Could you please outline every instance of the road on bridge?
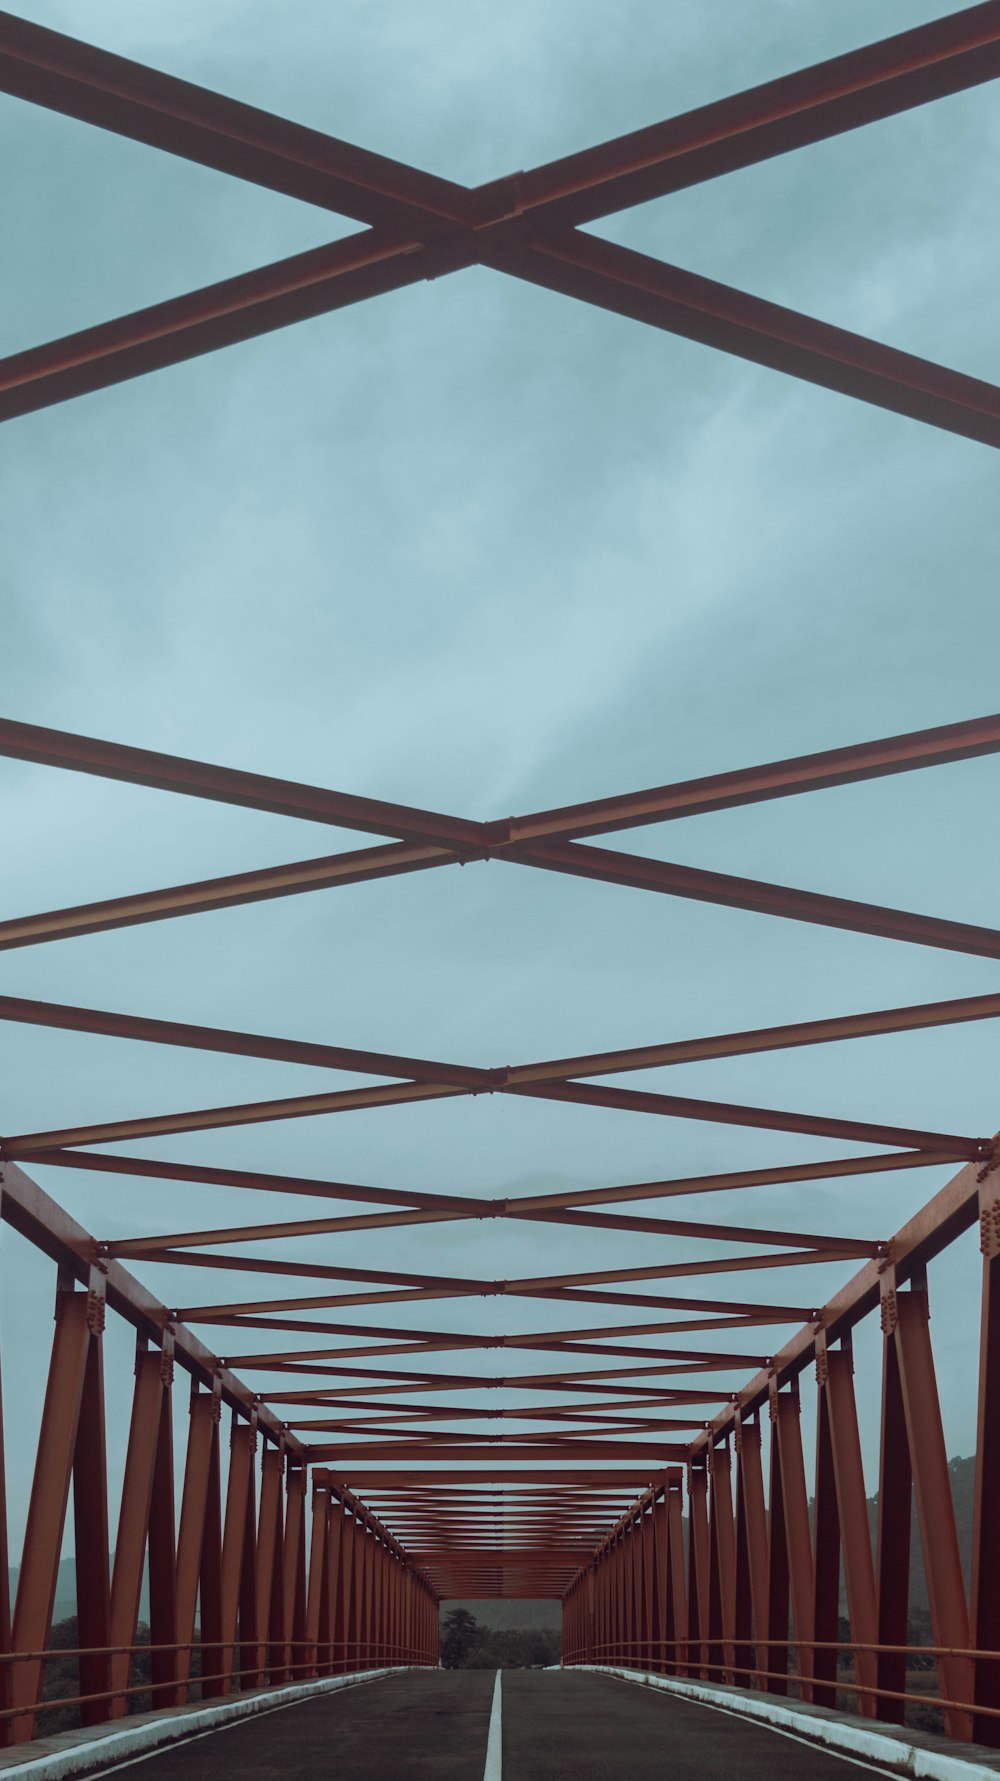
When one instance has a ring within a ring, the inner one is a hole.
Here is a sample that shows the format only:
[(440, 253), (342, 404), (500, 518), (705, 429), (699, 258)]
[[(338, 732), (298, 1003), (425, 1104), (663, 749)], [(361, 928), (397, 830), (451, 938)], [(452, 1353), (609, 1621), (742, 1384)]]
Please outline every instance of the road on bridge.
[(161, 1753), (114, 1765), (114, 1772), (142, 1766), (142, 1781), (217, 1781), (221, 1774), (259, 1781), (397, 1781), (559, 1781), (733, 1781), (769, 1781), (783, 1773), (802, 1781), (847, 1781), (848, 1770), (864, 1767), (734, 1716), (610, 1677), (571, 1671), (504, 1671), (496, 1712), (496, 1672), (424, 1670), (325, 1695), (174, 1744)]

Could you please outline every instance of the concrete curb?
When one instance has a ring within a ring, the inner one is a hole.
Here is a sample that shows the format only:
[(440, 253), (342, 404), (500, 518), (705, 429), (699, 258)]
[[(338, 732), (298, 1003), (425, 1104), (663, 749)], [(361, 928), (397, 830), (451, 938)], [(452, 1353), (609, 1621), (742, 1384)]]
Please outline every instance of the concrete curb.
[(399, 1666), (320, 1679), (217, 1702), (194, 1709), (173, 1709), (166, 1713), (145, 1715), (139, 1723), (127, 1723), (110, 1734), (97, 1727), (95, 1736), (82, 1742), (77, 1732), (60, 1734), (42, 1742), (42, 1751), (19, 1762), (13, 1752), (6, 1752), (7, 1760), (0, 1767), (0, 1776), (10, 1776), (12, 1781), (61, 1781), (140, 1756), (159, 1747), (222, 1727), (226, 1724), (344, 1689), (402, 1673), (412, 1666)]
[(977, 1761), (973, 1756), (955, 1755), (909, 1740), (911, 1734), (872, 1727), (866, 1723), (833, 1717), (821, 1709), (785, 1707), (771, 1698), (665, 1676), (604, 1665), (575, 1665), (571, 1668), (615, 1676), (623, 1680), (660, 1689), (687, 1700), (737, 1716), (748, 1718), (849, 1757), (880, 1764), (891, 1772), (925, 1781), (996, 1781), (1000, 1771), (1000, 1760)]

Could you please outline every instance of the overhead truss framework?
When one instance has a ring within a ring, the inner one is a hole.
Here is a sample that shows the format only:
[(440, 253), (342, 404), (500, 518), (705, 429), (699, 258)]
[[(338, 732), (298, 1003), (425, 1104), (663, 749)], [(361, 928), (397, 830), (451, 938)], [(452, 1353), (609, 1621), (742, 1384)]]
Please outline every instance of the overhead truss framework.
[[(639, 1492), (644, 1503), (665, 1466), (692, 1462), (712, 1430), (723, 1441), (734, 1403), (752, 1412), (779, 1363), (793, 1379), (823, 1313), (762, 1288), (761, 1272), (837, 1261), (861, 1264), (844, 1328), (889, 1268), (906, 1269), (914, 1245), (815, 1229), (801, 1212), (793, 1229), (732, 1218), (660, 1216), (656, 1202), (753, 1190), (952, 1164), (990, 1172), (995, 1148), (989, 1137), (614, 1087), (608, 1079), (672, 1066), (997, 1019), (1000, 993), (984, 994), (500, 1067), (429, 1059), (0, 994), (0, 1021), (87, 1035), (328, 1069), (338, 1084), (326, 1092), (7, 1134), (0, 1149), (6, 1162), (157, 1182), (162, 1207), (174, 1182), (322, 1202), (314, 1213), (178, 1231), (163, 1213), (144, 1236), (99, 1233), (93, 1257), (102, 1265), (134, 1262), (251, 1275), (274, 1282), (265, 1297), (195, 1297), (162, 1310), (169, 1325), (215, 1330), (221, 1365), (259, 1381), (253, 1393), (336, 1489), (362, 1490), (441, 1596), (560, 1594), (571, 1585), (611, 1513)], [(10, 758), (387, 836), (378, 847), (260, 873), (0, 922), (0, 947), (18, 947), (347, 883), (393, 871), (484, 859), (590, 877), (595, 856), (608, 883), (719, 901), (718, 875), (674, 866), (592, 846), (593, 836), (1000, 753), (1000, 717), (991, 717), (498, 822), (460, 818), (0, 720), (0, 752)], [(498, 1198), (184, 1162), (117, 1147), (147, 1140), (480, 1094), (502, 1094), (632, 1114), (792, 1133), (851, 1147), (850, 1153), (800, 1163)], [(412, 1272), (351, 1258), (353, 1235), (475, 1220), (579, 1228), (636, 1237), (635, 1264), (498, 1279)], [(1000, 932), (780, 887), (730, 880), (742, 908), (920, 944), (998, 956)], [(549, 1301), (574, 1320), (515, 1334), (362, 1321), (364, 1308), (500, 1298)], [(920, 1262), (954, 1231), (954, 1210), (922, 1239)], [(719, 1297), (720, 1275), (755, 1276), (740, 1296)], [(775, 1360), (781, 1329), (806, 1328)], [(962, 1219), (975, 1217), (974, 1197), (963, 1188)]]
[[(166, 1686), (183, 1699), (199, 1587), (228, 1681), (238, 1640), (271, 1643), (246, 1674), (290, 1675), (297, 1646), (311, 1675), (359, 1651), (361, 1661), (435, 1661), (434, 1597), (563, 1596), (570, 1658), (634, 1662), (652, 1647), (682, 1672), (784, 1684), (791, 1604), (802, 1691), (828, 1699), (843, 1550), (862, 1710), (895, 1711), (909, 1558), (887, 1522), (873, 1574), (850, 1378), (851, 1329), (878, 1306), (886, 1330), (882, 1494), (898, 1532), (914, 1482), (952, 1731), (1000, 1737), (1000, 1557), (988, 1510), (1000, 1486), (998, 1421), (1000, 1249), (997, 1142), (988, 1136), (632, 1089), (608, 1080), (676, 1065), (996, 1019), (1000, 992), (976, 995), (511, 1065), (426, 1058), (1, 995), (0, 1021), (327, 1069), (338, 1079), (326, 1092), (10, 1132), (2, 1142), (2, 1216), (60, 1264), (60, 1297), (50, 1403), (74, 1402), (73, 1421), (43, 1414), (37, 1476), (45, 1483), (56, 1455), (64, 1518), (71, 1474), (83, 1528), (108, 1518), (89, 1485), (105, 1302), (137, 1325), (141, 1348), (120, 1534), (123, 1580), (95, 1584), (90, 1645), (104, 1655), (90, 1717), (125, 1699), (118, 1659), (134, 1640), (145, 1538), (172, 1661)], [(320, 249), (0, 361), (0, 419), (14, 417), (403, 286), (477, 263), (992, 446), (1000, 443), (1000, 390), (599, 239), (586, 227), (617, 212), (991, 80), (1000, 74), (1000, 0), (985, 4), (549, 165), (468, 189), (0, 14), (0, 90), (355, 220), (363, 229)], [(361, 849), (0, 921), (0, 951), (484, 859), (989, 959), (1000, 959), (1000, 930), (696, 868), (595, 844), (610, 834), (1000, 753), (1000, 715), (497, 821), (461, 817), (0, 720), (0, 755), (374, 836)], [(504, 1198), (183, 1162), (105, 1146), (484, 1093), (798, 1135), (852, 1150), (813, 1161)], [(925, 1265), (979, 1218), (985, 1270), (973, 1605), (966, 1609), (926, 1325)], [(634, 1235), (636, 1265), (488, 1280), (350, 1264), (353, 1234), (483, 1219)], [(316, 1214), (181, 1232), (162, 1211), (142, 1237), (83, 1232), (23, 1173), (22, 1165), (164, 1183), (192, 1183), (320, 1202)], [(879, 1239), (757, 1224), (741, 1210), (758, 1188), (823, 1181), (948, 1164), (959, 1172), (902, 1230)], [(13, 1628), (0, 1587), (0, 1740), (27, 1735), (63, 1528), (48, 1486), (29, 1533)], [(142, 1441), (158, 1415), (167, 1427), (174, 1355), (197, 1387), (188, 1464), (202, 1467), (175, 1558), (165, 1442)], [(268, 1296), (165, 1305), (125, 1272), (126, 1261), (274, 1277)], [(423, 1304), (502, 1297), (552, 1302), (555, 1328), (503, 1333), (423, 1325)], [(713, 1286), (674, 1284), (834, 1261), (856, 1270), (828, 1304), (794, 1302), (757, 1280), (721, 1299)], [(820, 1396), (816, 1529), (810, 1534), (798, 1426), (798, 1378), (815, 1359)], [(225, 1401), (236, 1422), (225, 1531), (201, 1527), (218, 1492), (218, 1414)], [(660, 1216), (654, 1202), (734, 1192), (739, 1219)], [(765, 1529), (759, 1418), (767, 1411), (773, 1430), (770, 1515)], [(361, 1306), (413, 1304), (415, 1326), (360, 1321)], [(264, 1439), (260, 1520), (254, 1534), (252, 1449)], [(312, 1569), (305, 1566), (305, 1473), (313, 1466)], [(680, 1477), (689, 1482), (687, 1566), (680, 1550)], [(85, 1574), (101, 1541), (78, 1542), (78, 1582)], [(154, 1527), (170, 1523), (170, 1554), (153, 1556)], [(310, 1246), (308, 1262), (273, 1253), (288, 1241)], [(287, 1460), (290, 1496), (282, 1529), (278, 1479)], [(287, 1576), (279, 1588), (270, 1577), (282, 1539)], [(738, 1453), (734, 1525), (729, 1443)], [(211, 1351), (188, 1327), (220, 1332)]]
[(1000, 444), (1000, 394), (994, 386), (594, 236), (586, 226), (631, 208), (986, 82), (1000, 73), (1000, 2), (980, 5), (562, 159), (468, 188), (55, 33), (10, 14), (0, 15), (0, 90), (366, 225), (344, 239), (0, 360), (0, 419), (20, 415), (381, 294), (477, 264), (987, 444)]

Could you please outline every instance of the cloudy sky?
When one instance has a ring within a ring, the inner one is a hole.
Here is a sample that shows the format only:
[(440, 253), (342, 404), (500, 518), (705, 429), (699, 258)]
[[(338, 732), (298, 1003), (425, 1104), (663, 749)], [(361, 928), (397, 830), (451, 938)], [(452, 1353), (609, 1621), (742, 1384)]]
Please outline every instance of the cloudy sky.
[[(2, 709), (9, 717), (474, 817), (496, 817), (977, 716), (997, 707), (997, 460), (992, 451), (476, 268), (11, 423), (0, 429)], [(491, 864), (372, 884), (4, 954), (5, 993), (491, 1065), (996, 990), (992, 962)], [(667, 0), (529, 0), (279, 6), (256, 0), (46, 0), (25, 16), (376, 150), (471, 184), (533, 165), (937, 16), (924, 0), (718, 0), (709, 8)], [(623, 214), (597, 233), (992, 381), (1000, 371), (995, 315), (1000, 126), (990, 86)], [(0, 100), (5, 353), (328, 241), (355, 225), (5, 97)], [(382, 1184), (494, 1195), (747, 1168), (844, 1153), (840, 1144), (492, 1097), (149, 1142), (149, 1155)], [(999, 861), (996, 761), (989, 759), (615, 837), (636, 852), (995, 926)], [(357, 846), (356, 836), (7, 761), (0, 764), (4, 914), (15, 915)], [(634, 1085), (978, 1135), (1000, 1125), (996, 1035), (989, 1024), (661, 1071)], [(7, 1133), (321, 1089), (330, 1073), (18, 1028), (2, 1029), (0, 1128)], [(377, 1248), (387, 1267), (500, 1277), (730, 1251), (548, 1227), (475, 1225), (385, 1234)], [(672, 1202), (670, 1214), (887, 1237), (950, 1173), (924, 1172)], [(100, 1237), (317, 1211), (316, 1205), (255, 1196), (39, 1170), (39, 1179)], [(976, 1251), (971, 1236), (932, 1271), (932, 1310), (951, 1452), (974, 1446)], [(37, 1424), (51, 1273), (4, 1232), (7, 1427)], [(851, 1263), (707, 1280), (707, 1294), (821, 1303)], [(543, 1301), (427, 1306), (427, 1327), (541, 1329), (575, 1321)], [(261, 1278), (136, 1267), (170, 1304), (268, 1292)], [(283, 1254), (371, 1266), (372, 1241), (348, 1237)], [(14, 1517), (24, 1511), (30, 1444), (7, 1441)], [(875, 1412), (877, 1343), (860, 1342), (862, 1408)], [(128, 1353), (119, 1339), (114, 1414), (119, 1445), (127, 1414)]]

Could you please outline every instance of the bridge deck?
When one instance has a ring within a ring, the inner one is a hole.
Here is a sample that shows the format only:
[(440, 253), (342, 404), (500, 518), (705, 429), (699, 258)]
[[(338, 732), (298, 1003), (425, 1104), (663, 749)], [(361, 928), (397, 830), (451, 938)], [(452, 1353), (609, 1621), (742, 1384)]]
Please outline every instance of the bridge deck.
[[(324, 1696), (207, 1734), (115, 1768), (143, 1767), (142, 1781), (213, 1781), (226, 1773), (258, 1781), (310, 1781), (335, 1773), (339, 1781), (484, 1781), (495, 1672), (427, 1670)], [(605, 1676), (555, 1671), (506, 1671), (502, 1682), (502, 1781), (664, 1781), (722, 1781), (771, 1781), (778, 1772), (806, 1781), (843, 1781), (857, 1764), (725, 1714)], [(489, 1781), (499, 1781), (501, 1769), (491, 1767)]]

